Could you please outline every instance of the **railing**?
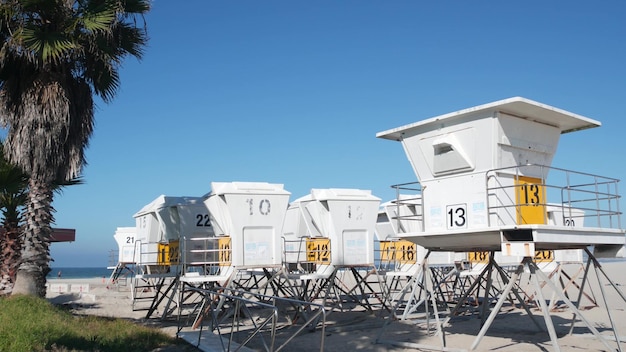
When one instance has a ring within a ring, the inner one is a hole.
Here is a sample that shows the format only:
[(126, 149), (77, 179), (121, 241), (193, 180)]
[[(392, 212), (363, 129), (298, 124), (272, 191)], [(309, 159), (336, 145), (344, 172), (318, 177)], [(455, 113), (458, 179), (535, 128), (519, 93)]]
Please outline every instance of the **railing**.
[(170, 259), (169, 260), (170, 254), (168, 244), (156, 243), (147, 243), (139, 240), (135, 241), (135, 246), (133, 258), (138, 268), (137, 274), (144, 275), (173, 275), (176, 273), (171, 270)]
[(196, 272), (202, 275), (219, 275), (223, 269), (231, 266), (232, 256), (232, 251), (230, 237), (224, 236), (217, 237), (215, 236), (208, 236), (204, 237), (183, 237), (180, 243), (180, 247), (176, 249), (180, 254), (180, 263), (182, 266), (183, 273)]
[(310, 268), (304, 267), (302, 265), (303, 263), (307, 263), (306, 256), (306, 237), (302, 237), (295, 239), (288, 239), (284, 236), (282, 237), (283, 245), (283, 267), (287, 268), (291, 272), (310, 272)]
[(109, 250), (109, 267), (116, 267), (119, 261), (119, 250)]
[[(203, 289), (191, 287), (188, 289), (203, 296), (203, 300), (197, 311), (189, 316), (193, 322), (193, 328), (199, 328), (196, 345), (200, 345), (203, 336), (208, 339), (216, 338), (223, 351), (236, 350), (244, 346), (252, 346), (253, 350), (280, 351), (304, 330), (315, 331), (319, 326), (320, 334), (320, 351), (324, 351), (324, 345), (326, 318), (324, 305), (287, 298), (264, 295), (243, 290), (221, 287), (210, 289)], [(286, 335), (280, 338), (281, 345), (277, 346), (277, 334), (279, 330)], [(179, 318), (178, 334), (186, 327)], [(206, 327), (210, 332), (205, 331)]]
[[(523, 224), (549, 224), (548, 214), (558, 214), (560, 217), (555, 225), (574, 226), (574, 224), (600, 228), (621, 229), (621, 212), (619, 203), (620, 197), (618, 187), (619, 179), (541, 165), (529, 164), (517, 166), (493, 169), (485, 172), (485, 179), (488, 226), (516, 225)], [(398, 234), (409, 232), (406, 228), (409, 223), (420, 222), (420, 230), (424, 230), (423, 211), (424, 200), (419, 181), (390, 186), (396, 190), (396, 215), (389, 218)], [(414, 214), (407, 210), (411, 207), (415, 209)]]
[[(422, 225), (421, 231), (424, 231), (423, 212), (423, 206), (422, 189), (420, 183), (416, 181), (417, 182), (412, 182), (393, 185), (391, 186), (396, 192), (396, 199), (393, 201), (396, 205), (396, 216), (389, 219), (389, 221), (396, 221), (396, 225), (395, 227), (400, 233), (405, 232), (410, 232), (403, 228), (403, 222), (407, 221), (410, 222), (419, 221)], [(416, 214), (403, 214), (402, 208), (406, 206), (416, 206)]]
[(317, 265), (331, 264), (332, 251), (330, 238), (324, 237), (303, 237), (296, 239), (287, 239), (283, 236), (283, 266), (289, 269), (290, 272), (310, 273), (315, 271)]
[(387, 271), (396, 271), (405, 270), (417, 263), (417, 249), (416, 244), (405, 240), (384, 240), (379, 242), (379, 247), (375, 250), (379, 263), (377, 269)]
[(230, 266), (232, 255), (232, 251), (230, 247), (230, 237), (183, 237), (181, 240), (171, 241), (167, 243), (144, 243), (140, 241), (135, 242), (134, 260), (139, 268), (139, 274), (149, 275), (150, 274), (163, 274), (176, 275), (180, 273), (196, 272), (202, 275), (218, 275), (222, 268)]
[(561, 222), (566, 226), (568, 220), (579, 218), (585, 219), (585, 226), (589, 227), (610, 228), (621, 228), (621, 213), (619, 205), (618, 179), (546, 166), (529, 164), (520, 166), (494, 169), (486, 172), (487, 201), (491, 227), (492, 216), (502, 210), (518, 217), (526, 207), (538, 209), (544, 209), (542, 223), (547, 223), (547, 215), (546, 208), (551, 206), (559, 209), (562, 217)]

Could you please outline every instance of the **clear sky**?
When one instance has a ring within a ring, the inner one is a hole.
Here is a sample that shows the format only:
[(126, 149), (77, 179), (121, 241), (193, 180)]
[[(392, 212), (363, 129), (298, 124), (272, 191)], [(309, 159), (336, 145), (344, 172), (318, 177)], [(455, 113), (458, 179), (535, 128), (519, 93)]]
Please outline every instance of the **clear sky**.
[(251, 181), (282, 183), (293, 199), (308, 194), (311, 188), (366, 188), (385, 202), (395, 196), (389, 185), (417, 180), (399, 142), (375, 138), (376, 133), (438, 115), (518, 95), (601, 121), (603, 127), (563, 135), (552, 166), (626, 179), (624, 129), (626, 121), (626, 2), (619, 0), (597, 2), (573, 0), (485, 1), (383, 1), (363, 0), (269, 1), (155, 0), (146, 21), (151, 40), (142, 60), (127, 59), (121, 72), (122, 87), (112, 104), (98, 103), (96, 129), (87, 152), (89, 165), (83, 170), (85, 184), (68, 188), (54, 199), (56, 227), (76, 228), (76, 242), (52, 244), (53, 266), (108, 266), (110, 250), (118, 249), (113, 237), (116, 227), (134, 226), (133, 214), (160, 195), (179, 196), (202, 196), (210, 191), (210, 182)]

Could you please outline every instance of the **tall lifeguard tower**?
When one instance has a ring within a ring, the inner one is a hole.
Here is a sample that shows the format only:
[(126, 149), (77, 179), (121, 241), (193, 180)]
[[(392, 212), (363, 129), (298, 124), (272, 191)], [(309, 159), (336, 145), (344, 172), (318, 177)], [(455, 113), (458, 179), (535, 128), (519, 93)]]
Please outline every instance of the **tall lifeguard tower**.
[[(377, 137), (401, 142), (420, 183), (423, 220), (422, 230), (403, 234), (403, 238), (418, 244), (430, 251), (491, 252), (490, 264), (497, 265), (492, 252), (501, 251), (503, 256), (519, 256), (523, 259), (509, 281), (471, 348), (476, 347), (510, 292), (516, 293), (515, 281), (524, 268), (544, 280), (551, 289), (558, 291), (539, 269), (534, 261), (537, 251), (584, 249), (590, 258), (589, 263), (597, 263), (594, 256), (614, 256), (623, 251), (626, 238), (621, 225), (617, 179), (551, 167), (561, 134), (573, 132), (600, 126), (598, 121), (520, 97), (515, 97), (450, 113), (378, 133)], [(548, 222), (548, 207), (555, 204), (561, 209), (560, 214), (566, 219), (583, 222), (575, 216), (583, 216), (585, 226), (568, 226), (564, 220), (557, 225)], [(556, 334), (538, 284), (536, 288), (553, 345), (558, 350)], [(566, 296), (561, 294), (561, 298), (587, 326), (610, 349), (614, 349), (582, 315)], [(571, 209), (581, 209), (585, 214), (574, 214)], [(592, 245), (594, 252), (587, 250)]]

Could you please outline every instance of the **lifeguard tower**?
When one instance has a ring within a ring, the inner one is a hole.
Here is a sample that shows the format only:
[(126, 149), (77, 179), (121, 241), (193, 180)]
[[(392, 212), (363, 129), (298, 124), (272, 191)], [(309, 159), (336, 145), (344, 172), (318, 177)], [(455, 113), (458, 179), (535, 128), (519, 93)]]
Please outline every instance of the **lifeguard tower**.
[[(169, 307), (175, 300), (178, 290), (179, 278), (191, 272), (204, 272), (216, 265), (218, 252), (214, 233), (210, 222), (208, 210), (204, 204), (202, 197), (185, 197), (161, 195), (138, 211), (134, 216), (136, 222), (133, 254), (137, 269), (133, 282), (133, 310), (147, 310), (147, 317), (151, 316), (162, 302), (167, 302), (163, 311), (163, 318), (172, 311)], [(141, 302), (149, 302), (147, 306)]]
[(111, 268), (113, 270), (109, 279), (109, 283), (119, 283), (120, 279), (126, 280), (127, 276), (133, 276), (136, 270), (135, 246), (136, 228), (134, 227), (118, 227), (113, 235), (118, 247), (117, 255), (115, 258), (117, 261), (116, 265)]
[[(272, 286), (275, 279), (280, 277), (282, 270), (282, 248), (281, 231), (289, 201), (290, 193), (284, 189), (282, 184), (276, 184), (261, 182), (212, 182), (210, 192), (204, 202), (208, 209), (221, 252), (219, 265), (222, 269), (225, 286), (235, 283), (238, 288), (264, 290), (269, 288), (276, 290), (278, 286)], [(188, 278), (188, 282), (192, 282), (194, 278)]]
[[(342, 294), (367, 308), (372, 308), (365, 297), (382, 293), (368, 284), (368, 277), (375, 277), (377, 286), (385, 285), (380, 279), (375, 267), (374, 235), (380, 199), (372, 195), (370, 190), (332, 188), (328, 189), (312, 189), (310, 193), (290, 203), (283, 231), (286, 267), (290, 268), (289, 278), (294, 282), (298, 298), (304, 301), (311, 301), (319, 298), (326, 302), (330, 299), (340, 306)], [(381, 301), (385, 304), (386, 298), (382, 297)]]
[[(138, 269), (133, 281), (133, 309), (149, 311), (145, 317), (150, 317), (155, 311), (160, 310), (164, 319), (178, 308), (178, 315), (194, 314), (204, 298), (196, 289), (209, 289), (215, 287), (226, 287), (235, 284), (239, 288), (258, 288), (262, 275), (251, 275), (253, 267), (263, 273), (270, 272), (275, 268), (282, 268), (280, 231), (290, 194), (282, 189), (282, 185), (275, 185), (266, 183), (238, 182), (227, 183), (213, 182), (211, 192), (203, 197), (186, 197), (160, 196), (135, 214), (136, 228), (134, 255)], [(140, 304), (148, 301), (148, 306)]]
[[(489, 271), (503, 272), (494, 258), (494, 252), (501, 251), (503, 256), (518, 256), (523, 258), (507, 282), (496, 305), (489, 315), (471, 348), (475, 349), (511, 291), (523, 303), (515, 284), (525, 267), (536, 279), (536, 289), (547, 329), (555, 349), (559, 350), (556, 334), (537, 280), (542, 279), (610, 350), (614, 348), (584, 317), (577, 308), (539, 269), (534, 259), (538, 251), (583, 249), (589, 257), (588, 265), (597, 263), (594, 256), (614, 256), (623, 250), (626, 238), (620, 222), (619, 195), (617, 191), (618, 179), (550, 167), (561, 134), (601, 126), (597, 121), (556, 108), (520, 97), (515, 97), (447, 114), (378, 133), (377, 138), (400, 141), (421, 185), (421, 201), (423, 223), (421, 231), (403, 234), (403, 238), (418, 244), (430, 251), (450, 251), (474, 253), (489, 252)], [(578, 215), (584, 217), (584, 226), (568, 226), (564, 221), (557, 224), (548, 222), (548, 207), (555, 204), (564, 218), (579, 221)], [(583, 210), (584, 214), (575, 214), (574, 209)], [(594, 247), (593, 253), (586, 248)], [(437, 325), (442, 336), (441, 325)]]

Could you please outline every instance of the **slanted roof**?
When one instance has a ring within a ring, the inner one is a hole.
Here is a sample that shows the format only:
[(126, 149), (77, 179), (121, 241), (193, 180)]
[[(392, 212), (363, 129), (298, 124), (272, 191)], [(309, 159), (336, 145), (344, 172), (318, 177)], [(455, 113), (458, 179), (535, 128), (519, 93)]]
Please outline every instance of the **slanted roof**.
[(161, 209), (180, 205), (197, 204), (203, 204), (203, 197), (175, 196), (169, 196), (161, 195), (148, 204), (141, 208), (138, 212), (133, 215), (134, 217), (138, 217), (146, 214), (155, 212)]
[(601, 126), (600, 122), (586, 117), (528, 99), (521, 97), (510, 98), (453, 112), (431, 118), (377, 133), (375, 137), (385, 139), (396, 140), (400, 140), (404, 134), (414, 129), (422, 128), (427, 125), (444, 122), (446, 120), (458, 119), (469, 115), (473, 115), (480, 112), (497, 111), (559, 128), (562, 134), (565, 133)]

